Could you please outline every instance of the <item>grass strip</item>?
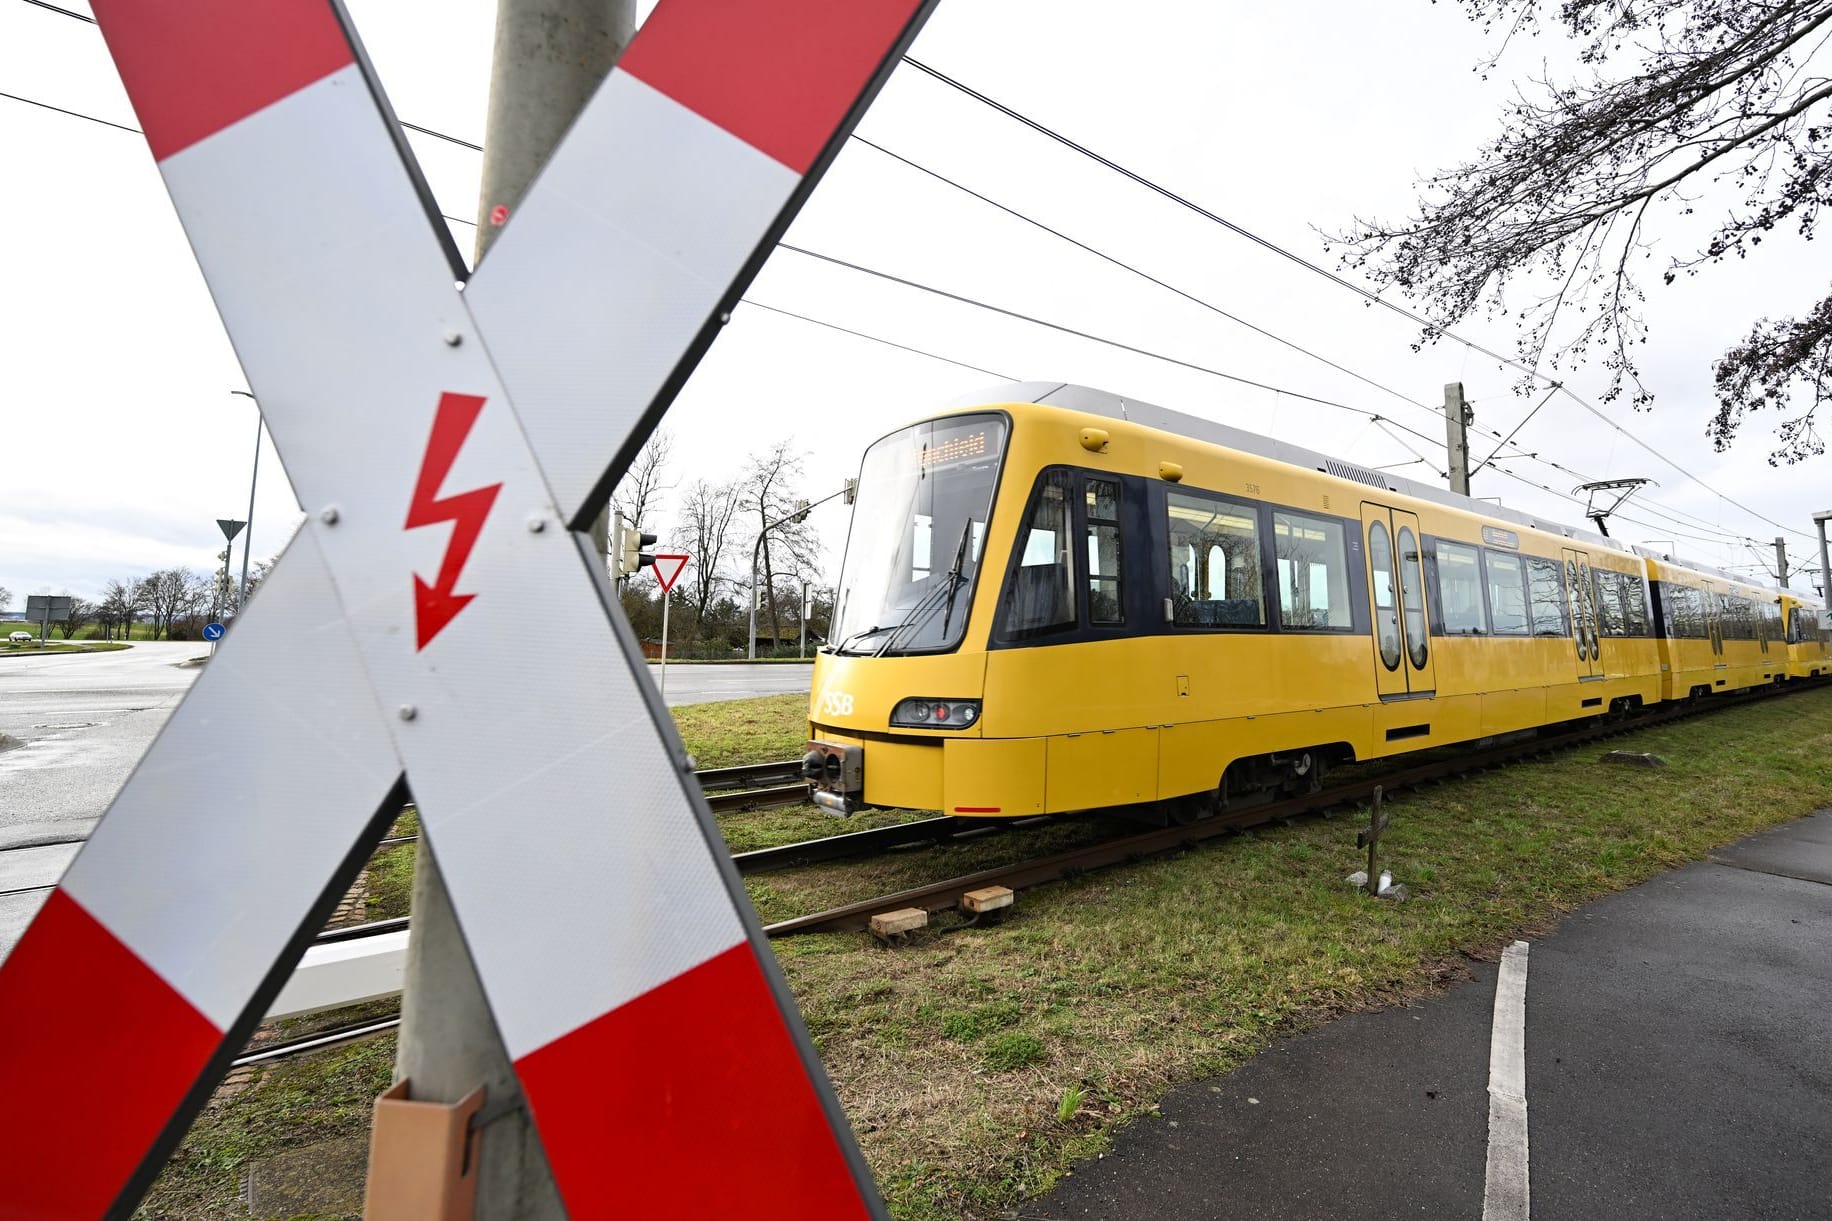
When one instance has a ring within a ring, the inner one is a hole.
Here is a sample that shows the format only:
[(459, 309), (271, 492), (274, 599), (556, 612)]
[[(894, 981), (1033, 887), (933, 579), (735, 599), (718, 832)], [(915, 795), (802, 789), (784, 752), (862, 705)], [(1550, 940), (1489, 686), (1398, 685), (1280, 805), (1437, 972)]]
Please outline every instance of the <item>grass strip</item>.
[[(1415, 1000), (1466, 976), (1469, 959), (1493, 957), (1510, 938), (1546, 929), (1576, 905), (1637, 883), (1751, 833), (1832, 804), (1832, 688), (1741, 706), (1391, 799), (1382, 862), (1413, 894), (1406, 904), (1372, 902), (1342, 880), (1366, 860), (1353, 844), (1357, 820), (1315, 818), (1226, 838), (1178, 856), (1100, 872), (1025, 893), (1002, 924), (921, 933), (900, 950), (881, 950), (864, 934), (815, 935), (778, 944), (778, 957), (894, 1215), (912, 1220), (994, 1216), (1044, 1192), (1079, 1159), (1104, 1149), (1115, 1127), (1148, 1115), (1169, 1087), (1226, 1072), (1269, 1044), (1334, 1016)], [(147, 1217), (241, 1215), (238, 1166), (364, 1128), (371, 1098), (388, 1084), (392, 1038), (275, 1066), (206, 1111), (141, 1212)], [(1087, 818), (956, 847), (747, 879), (751, 897), (767, 920), (1056, 848), (1111, 829)], [(801, 696), (676, 710), (686, 741), (705, 767), (788, 757), (781, 744), (801, 734)], [(803, 807), (722, 817), (728, 838), (784, 843), (839, 829)], [(1616, 769), (1596, 762), (1609, 748), (1662, 754), (1667, 769)]]

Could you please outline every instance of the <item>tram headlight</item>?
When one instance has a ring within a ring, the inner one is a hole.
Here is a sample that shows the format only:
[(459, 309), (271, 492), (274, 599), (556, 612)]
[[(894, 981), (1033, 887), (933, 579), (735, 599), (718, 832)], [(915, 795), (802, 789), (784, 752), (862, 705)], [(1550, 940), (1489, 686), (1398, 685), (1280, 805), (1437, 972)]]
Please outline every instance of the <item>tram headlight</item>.
[(981, 715), (979, 701), (938, 698), (908, 698), (899, 702), (892, 711), (889, 722), (894, 728), (962, 729), (975, 724)]

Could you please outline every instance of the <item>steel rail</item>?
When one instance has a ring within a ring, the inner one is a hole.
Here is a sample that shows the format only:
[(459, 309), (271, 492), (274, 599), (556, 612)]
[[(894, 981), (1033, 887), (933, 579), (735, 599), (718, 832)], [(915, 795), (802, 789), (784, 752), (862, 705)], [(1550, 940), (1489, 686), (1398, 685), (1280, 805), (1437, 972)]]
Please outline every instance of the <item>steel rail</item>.
[(792, 844), (734, 854), (733, 859), (741, 874), (747, 875), (848, 858), (873, 855), (916, 844), (956, 843), (1047, 823), (1058, 823), (1069, 815), (1045, 815), (1019, 819), (995, 820), (944, 816), (815, 839)]
[(230, 1068), (239, 1068), (267, 1063), (314, 1051), (324, 1050), (384, 1034), (399, 1027), (402, 1019), (398, 1016), (357, 1023), (271, 1044), (256, 1051), (246, 1052), (231, 1061)]
[[(966, 892), (997, 884), (1020, 891), (1068, 876), (1167, 853), (1246, 828), (1371, 799), (1374, 788), (1405, 790), (1530, 757), (1559, 752), (1588, 743), (1653, 728), (1724, 706), (1702, 703), (1681, 705), (1625, 720), (1613, 720), (1551, 737), (1532, 738), (1468, 754), (1366, 778), (1318, 792), (1203, 819), (1190, 824), (1167, 826), (1036, 859), (995, 867), (769, 924), (763, 931), (772, 938), (819, 932), (849, 932), (867, 930), (872, 915), (914, 907), (933, 913), (955, 909)], [(1802, 689), (1800, 687), (1744, 690), (1738, 696), (1763, 698)]]

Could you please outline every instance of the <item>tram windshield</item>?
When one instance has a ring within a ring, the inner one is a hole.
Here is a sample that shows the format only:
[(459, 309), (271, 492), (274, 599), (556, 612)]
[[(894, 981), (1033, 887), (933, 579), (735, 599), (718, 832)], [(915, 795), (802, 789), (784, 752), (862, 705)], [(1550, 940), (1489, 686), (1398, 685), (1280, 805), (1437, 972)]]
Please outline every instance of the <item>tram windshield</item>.
[(922, 423), (879, 440), (865, 454), (840, 581), (832, 637), (836, 653), (881, 654), (942, 651), (954, 647), (961, 639), (981, 563), (991, 506), (1007, 434), (1006, 418), (997, 414), (975, 414)]

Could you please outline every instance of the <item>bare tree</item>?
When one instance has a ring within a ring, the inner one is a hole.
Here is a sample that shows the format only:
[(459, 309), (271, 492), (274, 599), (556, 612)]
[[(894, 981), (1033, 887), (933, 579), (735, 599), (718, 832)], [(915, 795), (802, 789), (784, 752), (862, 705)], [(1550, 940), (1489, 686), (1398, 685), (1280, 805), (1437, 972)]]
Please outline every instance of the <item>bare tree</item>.
[[(779, 567), (785, 576), (813, 571), (819, 545), (804, 516), (794, 520), (796, 502), (801, 499), (802, 456), (792, 450), (789, 440), (780, 440), (752, 458), (740, 482), (740, 507), (763, 534), (759, 586), (767, 602), (774, 640), (781, 640), (781, 618), (775, 586)], [(773, 529), (767, 529), (774, 522), (782, 522)], [(753, 544), (759, 535), (752, 534)]]
[(12, 597), (12, 591), (4, 586), (0, 586), (0, 612), (10, 608)]
[(67, 619), (58, 625), (65, 640), (72, 639), (75, 634), (95, 619), (97, 609), (94, 603), (68, 594), (67, 589), (65, 595), (71, 598)]
[[(1345, 262), (1420, 301), (1431, 324), (1426, 340), (1475, 313), (1515, 317), (1523, 364), (1561, 366), (1598, 353), (1612, 376), (1605, 400), (1627, 393), (1637, 408), (1652, 402), (1633, 353), (1646, 337), (1640, 268), (1654, 254), (1643, 223), (1690, 212), (1715, 184), (1731, 193), (1728, 209), (1700, 248), (1665, 261), (1666, 284), (1732, 256), (1742, 260), (1784, 223), (1811, 239), (1822, 207), (1832, 198), (1832, 66), (1818, 62), (1832, 30), (1832, 0), (1564, 0), (1554, 8), (1535, 0), (1460, 0), (1471, 17), (1512, 36), (1538, 27), (1544, 10), (1576, 40), (1592, 79), (1575, 85), (1539, 80), (1508, 107), (1500, 134), (1472, 162), (1426, 179), (1417, 215), (1400, 225), (1358, 220)], [(1832, 393), (1832, 295), (1793, 318), (1756, 320), (1746, 338), (1719, 357), (1714, 370), (1718, 407), (1705, 430), (1719, 451), (1731, 445), (1747, 412), (1765, 409), (1783, 413), (1770, 463), (1793, 462), (1824, 452), (1814, 415)]]
[(140, 582), (130, 580), (125, 582), (116, 580), (110, 582), (98, 609), (98, 614), (106, 630), (111, 636), (116, 625), (120, 625), (123, 640), (130, 638), (132, 624), (144, 605)]
[(723, 570), (730, 542), (732, 524), (742, 498), (737, 483), (711, 484), (702, 479), (694, 482), (685, 493), (681, 517), (682, 543), (692, 557), (689, 593), (693, 607), (696, 633), (703, 628), (708, 608), (727, 578)]
[(153, 638), (170, 637), (173, 623), (187, 606), (192, 593), (194, 575), (185, 569), (175, 567), (152, 573), (140, 583), (139, 589), (150, 617)]
[(659, 427), (643, 446), (613, 494), (612, 503), (631, 522), (641, 524), (657, 520), (662, 512), (662, 495), (676, 485), (665, 481), (673, 444), (671, 433)]

